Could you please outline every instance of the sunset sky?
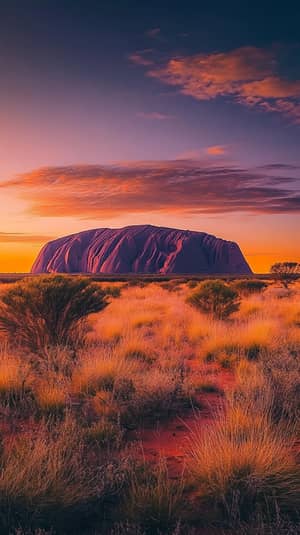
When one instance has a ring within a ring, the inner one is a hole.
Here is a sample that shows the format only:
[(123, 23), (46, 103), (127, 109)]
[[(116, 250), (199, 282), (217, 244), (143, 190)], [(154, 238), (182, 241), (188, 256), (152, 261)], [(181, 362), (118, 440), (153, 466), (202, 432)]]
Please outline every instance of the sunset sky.
[(27, 272), (41, 246), (50, 239), (90, 228), (120, 226), (146, 223), (208, 232), (226, 239), (237, 241), (254, 271), (266, 272), (274, 261), (300, 261), (300, 6), (293, 2), (221, 2), (117, 0), (0, 0), (0, 272)]

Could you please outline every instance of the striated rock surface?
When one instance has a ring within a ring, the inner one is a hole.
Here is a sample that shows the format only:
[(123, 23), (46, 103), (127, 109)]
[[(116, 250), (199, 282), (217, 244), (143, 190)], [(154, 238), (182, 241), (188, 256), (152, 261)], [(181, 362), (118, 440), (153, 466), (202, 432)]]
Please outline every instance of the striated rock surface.
[(68, 273), (159, 273), (163, 274), (176, 273), (193, 274), (197, 273), (210, 274), (248, 274), (252, 271), (243, 256), (239, 247), (236, 243), (223, 240), (202, 232), (157, 227), (150, 225), (139, 225), (115, 229), (104, 228), (85, 231), (57, 239), (46, 244), (40, 252), (32, 267), (32, 273), (49, 273), (53, 272)]

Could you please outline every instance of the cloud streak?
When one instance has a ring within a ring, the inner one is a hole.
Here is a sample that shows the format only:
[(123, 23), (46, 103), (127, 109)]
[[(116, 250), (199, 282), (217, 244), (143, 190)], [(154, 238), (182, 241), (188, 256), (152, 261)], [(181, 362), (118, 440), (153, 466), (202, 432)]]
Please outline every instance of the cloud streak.
[(137, 52), (132, 54), (128, 56), (129, 61), (133, 63), (134, 64), (142, 66), (149, 66), (154, 65), (154, 61), (146, 57), (146, 53), (150, 52), (147, 50), (139, 52)]
[(222, 214), (238, 212), (270, 214), (300, 212), (300, 196), (295, 177), (281, 176), (280, 169), (252, 169), (214, 164), (210, 161), (187, 160), (125, 162), (113, 165), (79, 165), (41, 168), (19, 176), (0, 186), (7, 189), (15, 189), (19, 195), (29, 201), (31, 213), (40, 216), (75, 216), (79, 218), (106, 218), (118, 216), (123, 214), (153, 212), (187, 214)]
[(227, 148), (223, 145), (213, 145), (215, 146), (210, 146), (205, 149), (207, 154), (213, 156), (218, 156), (226, 154), (227, 150)]
[(264, 49), (248, 46), (225, 52), (219, 52), (207, 54), (197, 54), (171, 58), (162, 65), (149, 68), (147, 75), (158, 79), (165, 84), (178, 87), (181, 93), (193, 97), (198, 100), (210, 100), (219, 97), (229, 97), (241, 104), (252, 107), (257, 107), (266, 111), (279, 113), (287, 117), (296, 123), (300, 124), (300, 80), (293, 80), (282, 77), (279, 72), (280, 68), (277, 48)]
[(0, 232), (0, 243), (42, 243), (50, 240), (54, 238), (50, 236), (22, 233), (18, 233)]
[(162, 30), (158, 27), (154, 28), (153, 28), (147, 31), (146, 34), (147, 36), (152, 38), (156, 38), (160, 35), (161, 31)]
[(144, 119), (155, 120), (166, 120), (171, 119), (174, 117), (171, 115), (159, 112), (139, 112), (138, 111), (137, 116)]

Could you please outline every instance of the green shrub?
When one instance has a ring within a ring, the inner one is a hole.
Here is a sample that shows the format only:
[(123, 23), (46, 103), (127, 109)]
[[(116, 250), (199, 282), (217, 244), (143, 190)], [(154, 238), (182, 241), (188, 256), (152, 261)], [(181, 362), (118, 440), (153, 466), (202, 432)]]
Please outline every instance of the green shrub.
[(193, 289), (197, 287), (199, 282), (196, 280), (190, 279), (192, 280), (187, 281), (187, 284), (188, 288)]
[(115, 298), (119, 298), (121, 295), (121, 288), (117, 286), (108, 286), (104, 288), (104, 291), (105, 295)]
[(201, 283), (195, 291), (189, 296), (188, 301), (189, 303), (199, 309), (203, 312), (211, 314), (218, 319), (224, 319), (239, 309), (240, 303), (238, 292), (220, 280), (209, 280)]
[(174, 292), (178, 291), (180, 287), (178, 281), (176, 280), (169, 280), (171, 281), (162, 282), (161, 284), (161, 288), (170, 292)]
[(146, 282), (149, 282), (144, 280), (136, 278), (133, 275), (133, 278), (129, 278), (127, 284), (128, 287), (133, 287), (137, 286), (142, 288), (146, 286)]
[(67, 346), (74, 346), (83, 338), (84, 334), (83, 326), (85, 317), (90, 314), (102, 310), (107, 304), (104, 291), (96, 284), (91, 282), (86, 278), (58, 275), (36, 277), (17, 283), (1, 296), (0, 307), (0, 330), (5, 331), (11, 340), (20, 344), (23, 348), (35, 353), (41, 353), (48, 347), (60, 345)]
[(244, 295), (248, 295), (261, 292), (268, 286), (266, 282), (259, 280), (250, 279), (248, 280), (244, 279), (246, 280), (238, 280), (233, 282), (232, 287), (241, 294)]

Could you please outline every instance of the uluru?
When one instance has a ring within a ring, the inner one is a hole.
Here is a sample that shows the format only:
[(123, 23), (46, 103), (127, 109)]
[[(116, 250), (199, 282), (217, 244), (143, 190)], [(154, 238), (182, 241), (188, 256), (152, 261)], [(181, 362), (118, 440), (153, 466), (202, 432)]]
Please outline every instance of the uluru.
[(128, 273), (189, 274), (250, 274), (251, 270), (238, 245), (234, 242), (224, 240), (203, 232), (160, 227), (149, 225), (135, 225), (118, 229), (104, 228), (88, 230), (56, 239), (47, 243), (41, 250), (32, 267), (31, 272), (36, 274), (41, 273), (83, 273), (124, 274)]

